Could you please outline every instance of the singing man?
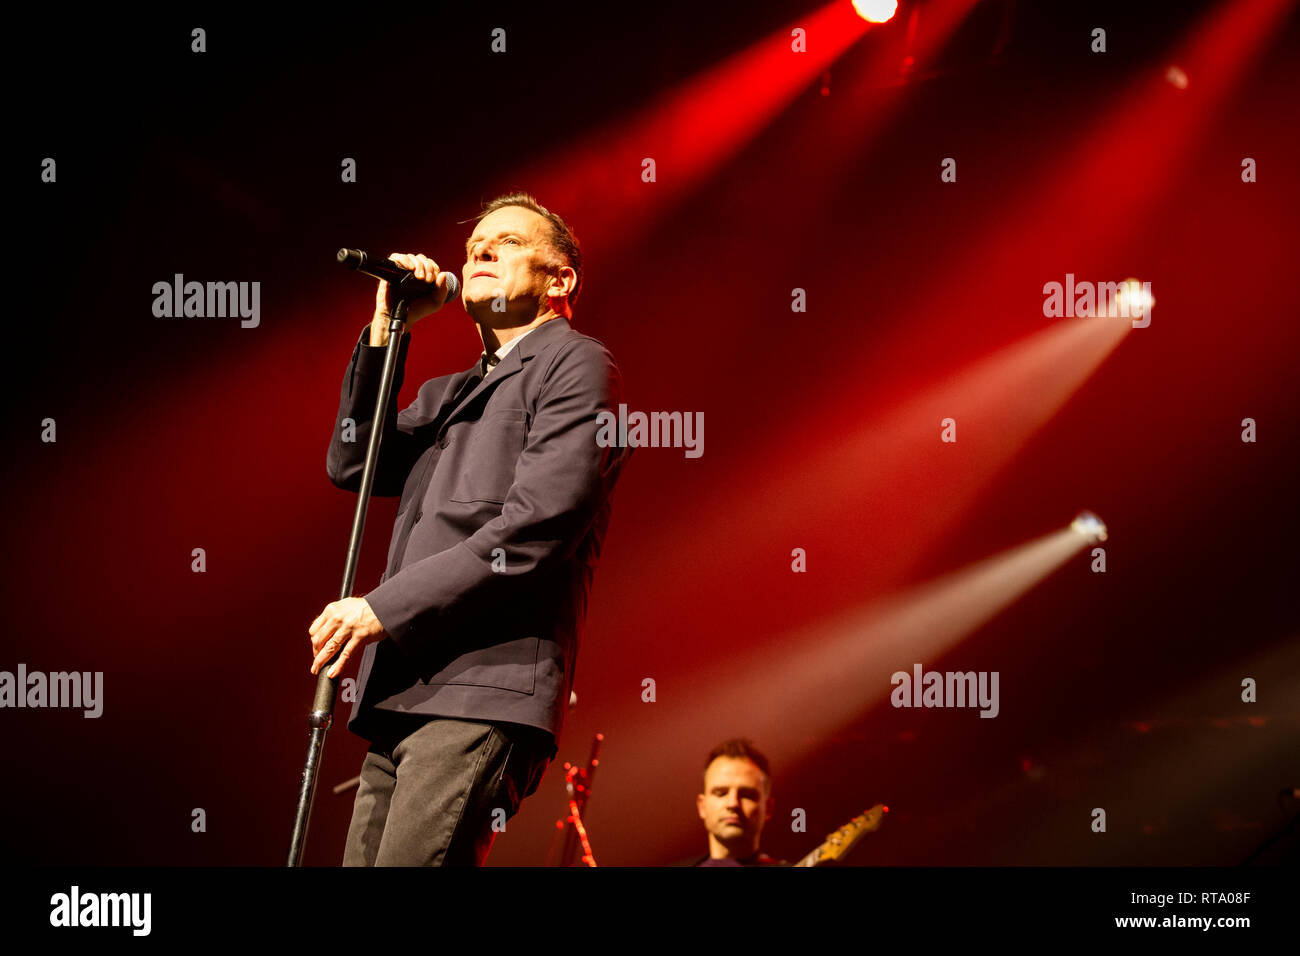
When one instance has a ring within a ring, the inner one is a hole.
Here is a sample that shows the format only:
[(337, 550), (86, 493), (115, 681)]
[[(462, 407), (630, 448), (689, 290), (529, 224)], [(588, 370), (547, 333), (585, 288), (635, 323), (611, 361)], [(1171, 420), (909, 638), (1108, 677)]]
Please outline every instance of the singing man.
[[(421, 254), (392, 254), (391, 259), (438, 289), (431, 297), (410, 302), (373, 487), (375, 496), (400, 496), (385, 575), (371, 592), (328, 604), (310, 626), (313, 675), (340, 650), (331, 678), (358, 656), (357, 696), (347, 727), (372, 743), (363, 762), (343, 865), (483, 865), (500, 826), (536, 788), (556, 751), (569, 698), (592, 579), (609, 522), (612, 492), (630, 449), (597, 444), (597, 416), (622, 402), (621, 374), (607, 347), (570, 326), (583, 281), (582, 251), (565, 221), (525, 193), (510, 193), (485, 204), (464, 249), (461, 302), (478, 329), (484, 353), (472, 368), (426, 381), (409, 407), (394, 411), (415, 323), (437, 311), (447, 294), (447, 276), (436, 262)], [(394, 301), (388, 282), (379, 281), (373, 318), (356, 343), (345, 376), (327, 459), (328, 478), (341, 489), (359, 491)]]

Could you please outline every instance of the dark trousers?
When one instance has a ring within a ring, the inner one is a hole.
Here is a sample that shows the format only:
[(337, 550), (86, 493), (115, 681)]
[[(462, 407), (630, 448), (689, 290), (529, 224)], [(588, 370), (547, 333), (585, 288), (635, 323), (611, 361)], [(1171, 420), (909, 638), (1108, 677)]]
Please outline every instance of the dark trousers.
[(535, 792), (555, 751), (552, 736), (540, 729), (517, 724), (479, 722), (437, 717), (429, 718), (407, 715), (387, 715), (364, 760), (343, 859), (343, 866), (483, 866), (496, 835), (517, 811), (523, 798)]

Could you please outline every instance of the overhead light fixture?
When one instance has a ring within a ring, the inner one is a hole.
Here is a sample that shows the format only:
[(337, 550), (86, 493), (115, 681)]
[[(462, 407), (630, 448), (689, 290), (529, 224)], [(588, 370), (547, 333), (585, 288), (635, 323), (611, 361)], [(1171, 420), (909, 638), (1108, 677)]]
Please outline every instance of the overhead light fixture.
[(898, 5), (896, 0), (853, 0), (853, 6), (858, 15), (869, 22), (876, 23), (885, 23), (895, 15)]
[(1081, 511), (1071, 523), (1070, 529), (1088, 539), (1089, 543), (1093, 543), (1107, 540), (1108, 535), (1106, 526), (1097, 515), (1089, 511)]

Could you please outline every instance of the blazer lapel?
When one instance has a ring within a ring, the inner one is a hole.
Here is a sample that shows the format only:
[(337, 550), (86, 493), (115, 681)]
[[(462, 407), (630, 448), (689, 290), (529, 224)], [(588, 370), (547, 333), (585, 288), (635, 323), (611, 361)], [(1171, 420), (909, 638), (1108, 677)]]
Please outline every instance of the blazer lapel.
[[(450, 413), (461, 405), (461, 401), (471, 392), (471, 387), (478, 384), (476, 370), (472, 368), (457, 374), (449, 384), (437, 412), (432, 420), (434, 422), (444, 422), (450, 417)], [(438, 432), (440, 436), (442, 425), (438, 425)]]
[[(522, 370), (524, 362), (530, 359), (547, 344), (550, 337), (558, 335), (571, 328), (565, 318), (559, 317), (548, 321), (527, 334), (515, 347), (511, 349), (486, 378), (479, 379), (477, 385), (459, 400), (439, 430), (437, 438), (441, 439), (447, 428), (482, 396), (489, 394), (500, 383)], [(472, 378), (477, 376), (472, 368), (467, 374)]]

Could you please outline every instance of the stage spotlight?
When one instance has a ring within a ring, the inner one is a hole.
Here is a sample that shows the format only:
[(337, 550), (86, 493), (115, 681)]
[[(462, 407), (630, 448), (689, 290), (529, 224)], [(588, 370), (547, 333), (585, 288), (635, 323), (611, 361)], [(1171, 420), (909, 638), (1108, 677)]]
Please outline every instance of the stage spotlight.
[(860, 17), (872, 23), (883, 23), (891, 20), (897, 10), (897, 0), (853, 0), (853, 7)]
[(1091, 543), (1107, 540), (1108, 535), (1106, 527), (1099, 517), (1089, 511), (1083, 511), (1073, 520), (1070, 526), (1071, 530), (1083, 536)]
[(1117, 303), (1121, 308), (1121, 314), (1131, 316), (1145, 316), (1154, 304), (1154, 298), (1151, 294), (1150, 288), (1135, 278), (1128, 278), (1121, 283), (1117, 295)]

